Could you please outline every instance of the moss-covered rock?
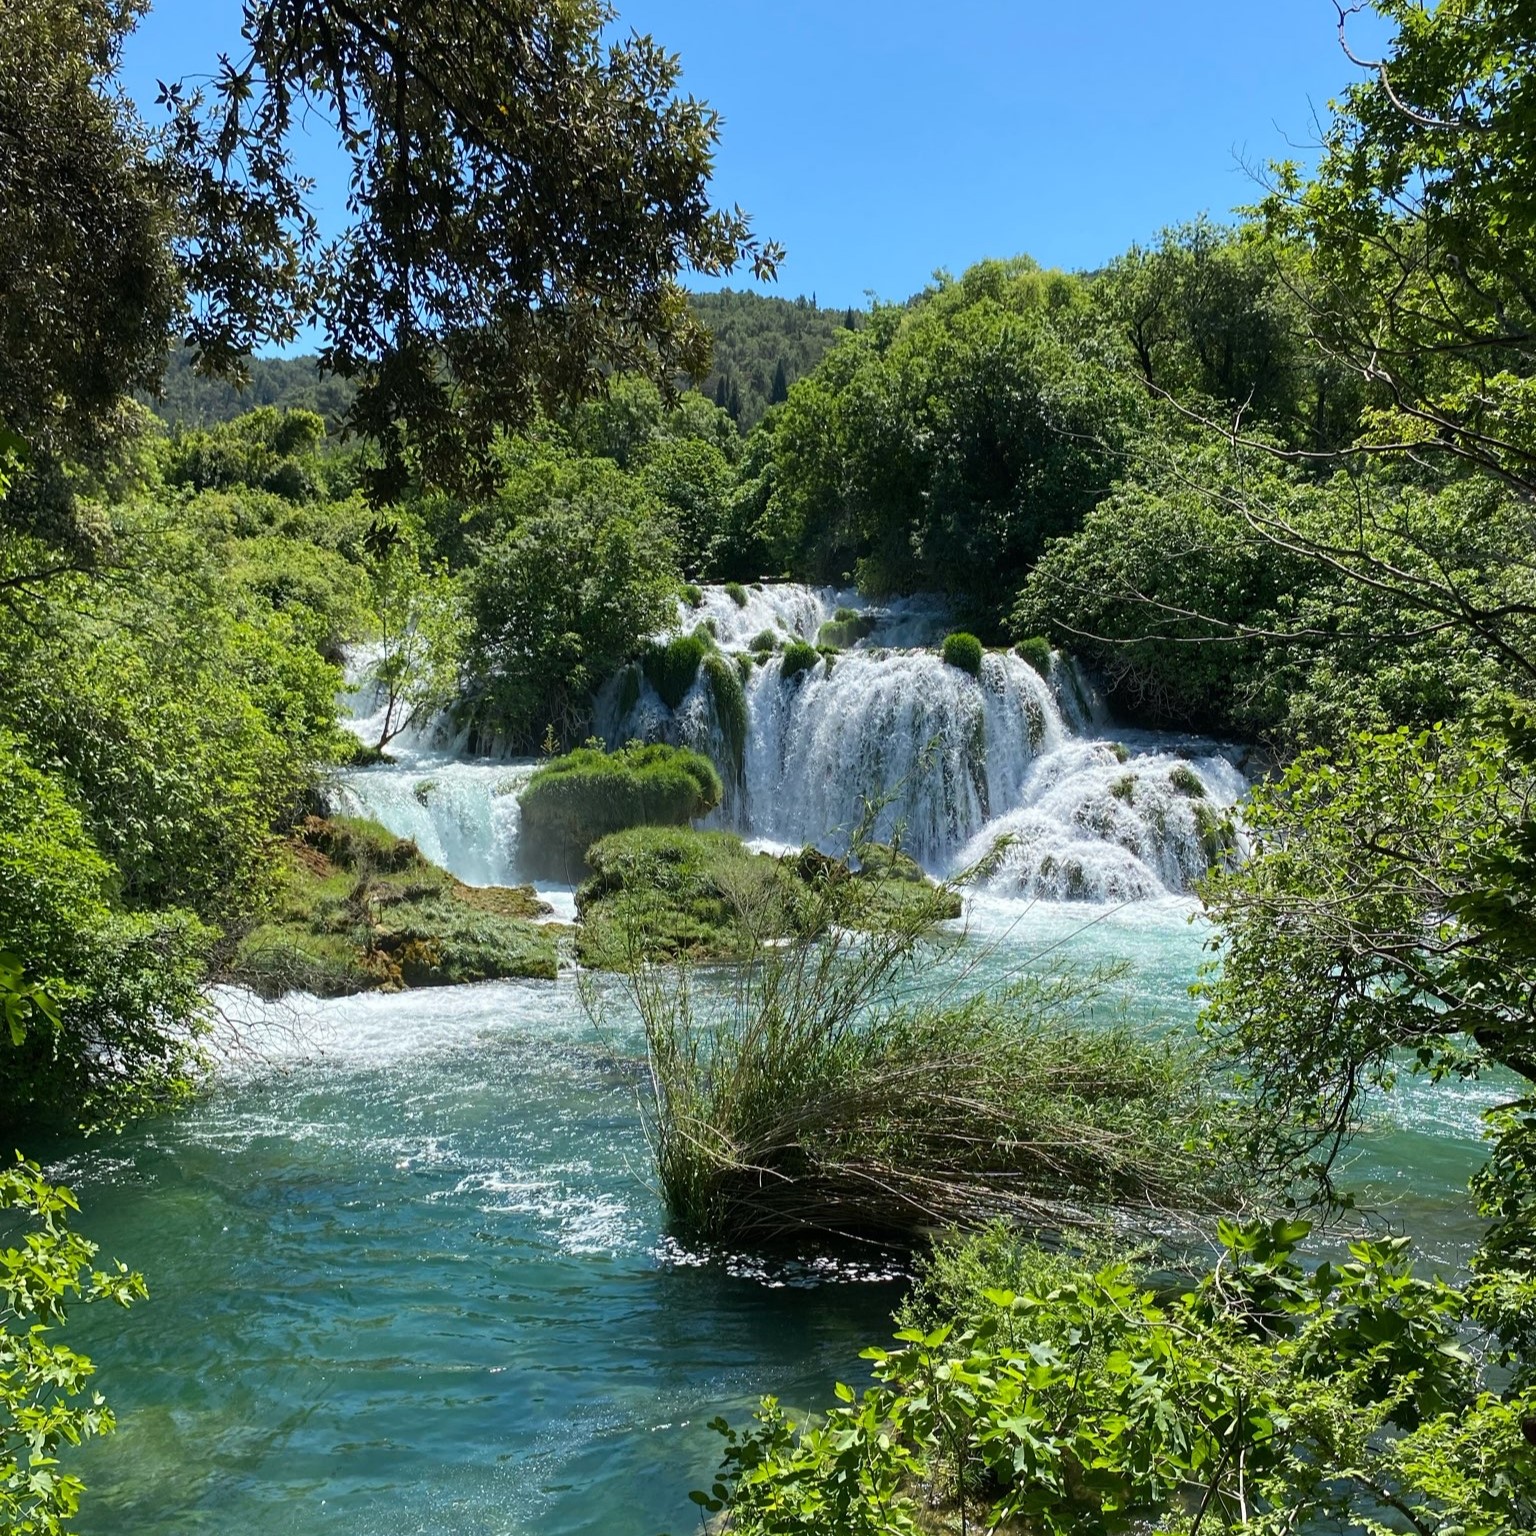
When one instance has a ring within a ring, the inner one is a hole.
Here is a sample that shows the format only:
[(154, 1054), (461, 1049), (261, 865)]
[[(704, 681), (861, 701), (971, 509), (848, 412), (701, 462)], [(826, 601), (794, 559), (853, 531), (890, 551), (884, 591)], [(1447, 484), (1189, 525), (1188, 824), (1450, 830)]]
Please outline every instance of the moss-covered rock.
[(824, 622), (819, 629), (817, 639), (818, 647), (842, 650), (850, 648), (873, 632), (876, 621), (868, 614), (845, 608), (839, 608), (833, 620)]
[(1044, 678), (1049, 678), (1051, 670), (1052, 649), (1048, 640), (1040, 636), (1030, 636), (1019, 642), (1015, 647), (1015, 653), (1029, 664)]
[(599, 841), (587, 852), (592, 874), (577, 891), (576, 904), (582, 921), (577, 934), (577, 954), (582, 963), (596, 968), (625, 969), (642, 960), (729, 960), (742, 958), (767, 939), (799, 931), (805, 920), (806, 890), (785, 861), (751, 853), (735, 834), (646, 826), (616, 833)]
[(519, 855), (525, 876), (576, 879), (584, 872), (586, 850), (607, 834), (639, 826), (685, 826), (718, 806), (723, 790), (718, 772), (705, 756), (685, 749), (653, 744), (633, 745), (613, 753), (586, 747), (552, 761), (535, 772), (520, 796), (522, 818)]
[(783, 680), (788, 681), (812, 669), (822, 660), (822, 656), (815, 647), (803, 641), (795, 640), (788, 644), (784, 650), (781, 665), (781, 676)]
[(379, 824), (360, 818), (309, 818), (282, 849), (283, 880), (264, 921), (241, 937), (226, 977), (272, 999), (294, 990), (325, 996), (516, 977), (554, 978), (557, 965), (554, 938), (532, 920), (550, 914), (530, 888), (470, 888), (422, 857), (413, 842), (396, 838)]
[(704, 659), (714, 648), (713, 636), (701, 626), (690, 633), (662, 642), (652, 642), (642, 655), (641, 664), (645, 677), (670, 710), (678, 708), (694, 684)]

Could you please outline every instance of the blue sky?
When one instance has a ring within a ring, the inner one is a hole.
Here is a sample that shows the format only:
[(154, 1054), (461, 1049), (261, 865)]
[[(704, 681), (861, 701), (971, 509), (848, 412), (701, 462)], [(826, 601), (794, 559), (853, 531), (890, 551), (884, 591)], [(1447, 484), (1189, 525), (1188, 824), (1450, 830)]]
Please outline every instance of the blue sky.
[[(1256, 194), (1245, 165), (1309, 153), (1317, 118), (1355, 74), (1338, 49), (1332, 0), (1191, 0), (1153, 5), (1122, 0), (948, 0), (786, 0), (754, 6), (733, 0), (620, 0), (621, 23), (652, 35), (683, 57), (685, 88), (715, 105), (725, 118), (715, 184), (717, 201), (741, 203), (790, 253), (775, 291), (838, 306), (906, 297), (941, 267), (957, 271), (979, 258), (1027, 252), (1046, 265), (1091, 268), (1162, 227), (1206, 211), (1220, 216)], [(127, 84), (152, 113), (155, 79), (204, 74), (219, 51), (238, 49), (238, 0), (156, 0), (126, 58)], [(321, 183), (323, 211), (339, 218), (344, 172), (339, 156), (317, 137), (301, 155)], [(1372, 16), (1351, 24), (1361, 47), (1380, 44), (1381, 24)]]

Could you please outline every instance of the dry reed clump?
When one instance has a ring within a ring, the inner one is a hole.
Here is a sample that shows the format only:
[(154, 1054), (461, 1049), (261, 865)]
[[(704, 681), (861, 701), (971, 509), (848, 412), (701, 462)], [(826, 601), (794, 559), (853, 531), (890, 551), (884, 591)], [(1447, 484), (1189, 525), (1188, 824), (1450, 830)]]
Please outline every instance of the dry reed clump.
[[(1103, 974), (1024, 979), (995, 995), (940, 1002), (909, 1001), (935, 915), (914, 908), (892, 915), (887, 927), (855, 936), (849, 924), (830, 924), (824, 938), (764, 950), (736, 974), (733, 990), (699, 992), (687, 972), (641, 969), (631, 980), (648, 1041), (651, 1093), (648, 1117), (660, 1186), (674, 1227), (688, 1239), (755, 1245), (851, 1237), (913, 1246), (936, 1229), (976, 1227), (1001, 1217), (1041, 1229), (1095, 1225), (1109, 1208), (1157, 1219), (1200, 1206), (1208, 1171), (1195, 1148), (1207, 1103), (1202, 1078), (1189, 1052), (1097, 1018), (1107, 979)], [(953, 897), (953, 887), (939, 887), (934, 902)]]

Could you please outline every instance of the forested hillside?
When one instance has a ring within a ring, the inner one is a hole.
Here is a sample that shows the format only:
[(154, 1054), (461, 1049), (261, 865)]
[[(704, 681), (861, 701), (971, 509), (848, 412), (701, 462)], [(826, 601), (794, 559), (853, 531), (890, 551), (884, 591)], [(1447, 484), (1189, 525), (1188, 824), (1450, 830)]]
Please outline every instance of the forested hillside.
[[(707, 397), (729, 412), (744, 432), (757, 424), (771, 404), (784, 398), (789, 384), (811, 372), (841, 335), (865, 323), (863, 311), (819, 309), (803, 296), (793, 300), (755, 293), (728, 291), (690, 294), (690, 307), (713, 337), (712, 366), (697, 385)], [(239, 387), (226, 379), (203, 377), (194, 372), (189, 350), (173, 351), (159, 393), (144, 395), (145, 403), (171, 426), (209, 426), (260, 406), (310, 410), (333, 422), (345, 414), (357, 392), (344, 380), (320, 374), (317, 357), (253, 358), (248, 361), (249, 381)]]
[(828, 310), (803, 295), (793, 299), (729, 289), (716, 293), (691, 293), (689, 304), (713, 337), (712, 370), (697, 385), (706, 396), (730, 411), (745, 431), (756, 425), (771, 404), (783, 399), (785, 387), (810, 373), (844, 332), (859, 328), (867, 317), (862, 310)]

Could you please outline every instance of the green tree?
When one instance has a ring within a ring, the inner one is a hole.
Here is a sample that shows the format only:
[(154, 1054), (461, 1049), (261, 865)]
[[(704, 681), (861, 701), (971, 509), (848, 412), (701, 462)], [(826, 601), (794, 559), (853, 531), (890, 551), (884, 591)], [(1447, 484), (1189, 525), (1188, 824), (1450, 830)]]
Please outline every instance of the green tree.
[(376, 749), (382, 750), (399, 734), (428, 722), (433, 715), (448, 708), (457, 698), (464, 628), (458, 581), (442, 566), (424, 565), (416, 530), (381, 514), (371, 525), (363, 540), (377, 650), (367, 671), (382, 697), (383, 707)]
[(784, 359), (781, 357), (777, 362), (775, 368), (769, 396), (769, 405), (780, 404), (787, 400), (789, 391)]
[(21, 529), (69, 551), (70, 563), (89, 564), (96, 544), (90, 518), (82, 517), (66, 465), (106, 468), (129, 424), (117, 408), (123, 394), (154, 387), (163, 369), (168, 338), (179, 311), (181, 287), (172, 249), (174, 199), (149, 137), (124, 99), (110, 89), (123, 42), (144, 6), (136, 0), (67, 4), (60, 0), (15, 0), (0, 12), (0, 272), (0, 421), (30, 447), (26, 467), (0, 502), (0, 527)]
[(478, 562), (468, 578), (469, 641), (467, 646), (465, 704), (482, 739), (535, 750), (550, 728), (563, 744), (580, 743), (590, 732), (590, 699), (601, 683), (674, 613), (680, 576), (665, 516), (646, 490), (608, 461), (534, 457), (513, 474), (487, 515), (495, 520), (481, 542)]

